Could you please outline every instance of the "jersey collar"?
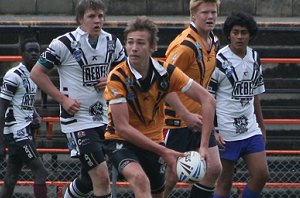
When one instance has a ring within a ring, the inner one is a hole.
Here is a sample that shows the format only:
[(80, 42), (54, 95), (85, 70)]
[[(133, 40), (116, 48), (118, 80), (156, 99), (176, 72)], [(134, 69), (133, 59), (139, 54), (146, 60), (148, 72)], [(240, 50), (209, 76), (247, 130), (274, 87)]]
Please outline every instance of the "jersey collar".
[[(154, 68), (160, 75), (161, 76), (165, 75), (167, 72), (165, 68), (154, 59), (151, 57), (150, 59), (152, 64), (154, 67)], [(127, 59), (127, 63), (129, 67), (129, 68), (135, 77), (137, 79), (143, 78), (142, 77), (142, 76), (135, 68), (131, 66), (128, 57)]]

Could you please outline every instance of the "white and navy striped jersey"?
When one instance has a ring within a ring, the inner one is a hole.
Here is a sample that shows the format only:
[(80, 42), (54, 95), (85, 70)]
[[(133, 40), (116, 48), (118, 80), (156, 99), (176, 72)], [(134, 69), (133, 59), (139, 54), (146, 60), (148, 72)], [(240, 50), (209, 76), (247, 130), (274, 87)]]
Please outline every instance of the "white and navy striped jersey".
[(262, 68), (260, 62), (257, 52), (247, 46), (247, 53), (244, 58), (241, 58), (232, 52), (228, 45), (227, 45), (218, 52), (217, 57), (217, 65), (210, 82), (209, 91), (215, 96), (217, 104), (216, 109), (216, 130), (219, 130), (223, 139), (227, 141), (234, 141), (248, 138), (258, 134), (262, 134), (257, 122), (254, 112), (254, 96), (263, 93), (265, 90), (262, 72)]
[(3, 85), (2, 85), (0, 97), (11, 102), (5, 114), (5, 121), (4, 134), (13, 134), (14, 138), (18, 141), (25, 139), (28, 139), (28, 135), (25, 129), (25, 127), (29, 125), (33, 119), (34, 105), (37, 88), (36, 84), (30, 79), (30, 73), (27, 69), (26, 66), (21, 63), (19, 65), (10, 69), (5, 75), (3, 79)]
[(60, 91), (67, 96), (80, 101), (80, 110), (73, 116), (70, 115), (61, 107), (60, 117), (62, 132), (67, 133), (100, 126), (107, 124), (107, 107), (106, 102), (103, 98), (103, 93), (98, 90), (96, 90), (94, 86), (100, 77), (106, 77), (112, 64), (119, 62), (125, 58), (125, 53), (121, 42), (114, 36), (102, 30), (99, 36), (96, 48), (91, 47), (88, 40), (88, 33), (83, 31), (78, 27), (76, 30), (65, 34), (53, 40), (44, 53), (42, 53), (38, 62), (50, 71), (55, 65), (57, 66), (60, 79)]

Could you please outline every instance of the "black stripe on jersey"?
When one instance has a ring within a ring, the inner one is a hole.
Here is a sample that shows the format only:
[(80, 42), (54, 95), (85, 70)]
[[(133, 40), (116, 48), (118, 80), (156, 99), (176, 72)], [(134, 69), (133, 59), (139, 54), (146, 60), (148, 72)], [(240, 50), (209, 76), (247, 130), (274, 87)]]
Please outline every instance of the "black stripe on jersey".
[(176, 112), (174, 110), (166, 109), (165, 110), (165, 115), (171, 116), (172, 117), (176, 117)]
[(167, 67), (167, 71), (170, 76), (172, 75), (175, 69), (175, 66), (171, 64), (168, 64)]
[(213, 78), (211, 78), (209, 85), (208, 91), (212, 94), (215, 95), (216, 92), (218, 88), (218, 85), (217, 80), (216, 80)]
[[(236, 72), (234, 68), (233, 66), (232, 69), (233, 70), (231, 75), (229, 76), (226, 75), (226, 70), (227, 69), (223, 68), (223, 63), (218, 60), (217, 61), (217, 66), (221, 72), (223, 72), (230, 82), (233, 87), (234, 87), (235, 81), (237, 81), (238, 80)], [(221, 53), (219, 53), (218, 56), (222, 58), (224, 61), (228, 61), (228, 59)], [(235, 80), (234, 78), (235, 76)]]
[[(81, 48), (76, 49), (72, 48), (71, 47), (71, 41), (66, 35), (59, 38), (59, 39), (68, 49), (72, 55), (73, 57), (73, 52), (74, 54), (75, 50), (79, 50), (81, 51), (81, 55), (82, 55), (80, 60), (76, 60), (80, 66), (81, 68), (84, 64), (85, 65), (84, 61), (87, 63), (86, 57), (85, 57), (84, 53)], [(69, 32), (70, 37), (74, 40), (72, 41), (75, 41), (75, 37), (70, 33)]]
[[(56, 55), (54, 50), (49, 47), (40, 55), (40, 59), (43, 61), (51, 62), (49, 63), (52, 65), (59, 65), (61, 64), (60, 59), (60, 57)], [(51, 69), (53, 68), (49, 68), (47, 69)], [(46, 66), (45, 64), (44, 66)]]
[(263, 77), (261, 73), (260, 72), (260, 65), (261, 67), (260, 59), (257, 53), (252, 49), (252, 54), (254, 62), (253, 65), (253, 73), (251, 79), (253, 82), (254, 88), (256, 88), (264, 84)]
[(25, 72), (19, 68), (20, 69), (15, 70), (14, 73), (17, 74), (22, 80), (24, 84), (24, 80), (26, 80), (26, 84), (29, 85), (23, 88), (25, 88), (27, 93), (30, 93), (31, 92), (31, 88), (30, 83), (28, 78), (26, 78), (26, 79), (22, 77), (26, 76)]
[[(202, 52), (201, 53), (201, 63), (197, 61), (198, 67), (199, 67), (200, 75), (198, 76), (202, 76), (200, 78), (200, 82), (198, 82), (202, 85), (204, 78), (205, 65), (203, 61)], [(186, 46), (190, 48), (194, 51), (195, 55), (195, 59), (198, 60), (199, 53), (198, 50), (194, 44), (195, 43), (193, 43), (189, 41), (185, 40), (180, 44)]]
[(73, 119), (75, 120), (65, 121), (61, 121), (61, 124), (64, 125), (68, 125), (74, 123), (78, 122), (77, 121), (77, 119)]
[(191, 39), (195, 42), (196, 42), (196, 39), (190, 34), (188, 34), (187, 37)]
[(15, 124), (17, 123), (12, 123), (16, 121), (16, 119), (14, 115), (13, 107), (14, 106), (10, 105), (7, 112), (5, 119), (5, 125), (7, 126), (11, 126)]
[(20, 70), (18, 70), (18, 69), (13, 72), (16, 74), (21, 78), (22, 78), (23, 74)]
[(12, 97), (16, 92), (18, 88), (18, 85), (16, 83), (9, 80), (4, 80), (3, 83), (1, 91), (1, 93), (10, 97)]
[[(129, 106), (131, 106), (131, 107), (135, 114), (137, 114), (141, 122), (142, 121), (144, 123), (146, 122), (142, 113), (142, 109), (140, 105), (138, 100), (136, 91), (134, 88), (134, 83), (136, 82), (131, 82), (132, 84), (124, 82), (123, 79), (125, 79), (127, 79), (126, 73), (120, 68), (117, 69), (117, 70), (122, 76), (124, 78), (122, 79), (118, 76), (114, 74), (113, 73), (110, 80), (112, 80), (120, 82), (124, 87), (126, 91), (127, 98), (126, 99)], [(133, 94), (133, 97), (130, 95)]]

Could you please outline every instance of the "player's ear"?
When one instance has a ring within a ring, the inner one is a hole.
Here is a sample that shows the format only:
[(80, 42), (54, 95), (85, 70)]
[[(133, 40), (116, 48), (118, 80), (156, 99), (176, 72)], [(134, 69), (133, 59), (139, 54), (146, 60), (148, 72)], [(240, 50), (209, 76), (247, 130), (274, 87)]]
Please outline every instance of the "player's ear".
[(153, 53), (156, 51), (157, 51), (157, 45), (156, 44), (152, 44), (150, 47), (150, 52)]

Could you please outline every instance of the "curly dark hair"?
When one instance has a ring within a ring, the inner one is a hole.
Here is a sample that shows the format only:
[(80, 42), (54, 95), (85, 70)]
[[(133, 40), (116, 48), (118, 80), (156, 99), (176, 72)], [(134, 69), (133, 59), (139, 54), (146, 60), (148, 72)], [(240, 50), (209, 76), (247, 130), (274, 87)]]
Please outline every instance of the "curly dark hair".
[(224, 23), (223, 30), (223, 32), (227, 39), (229, 38), (231, 30), (232, 30), (233, 26), (238, 25), (247, 28), (250, 34), (251, 40), (253, 40), (257, 34), (258, 29), (257, 24), (255, 20), (250, 14), (243, 12), (234, 12), (229, 16), (227, 17)]

